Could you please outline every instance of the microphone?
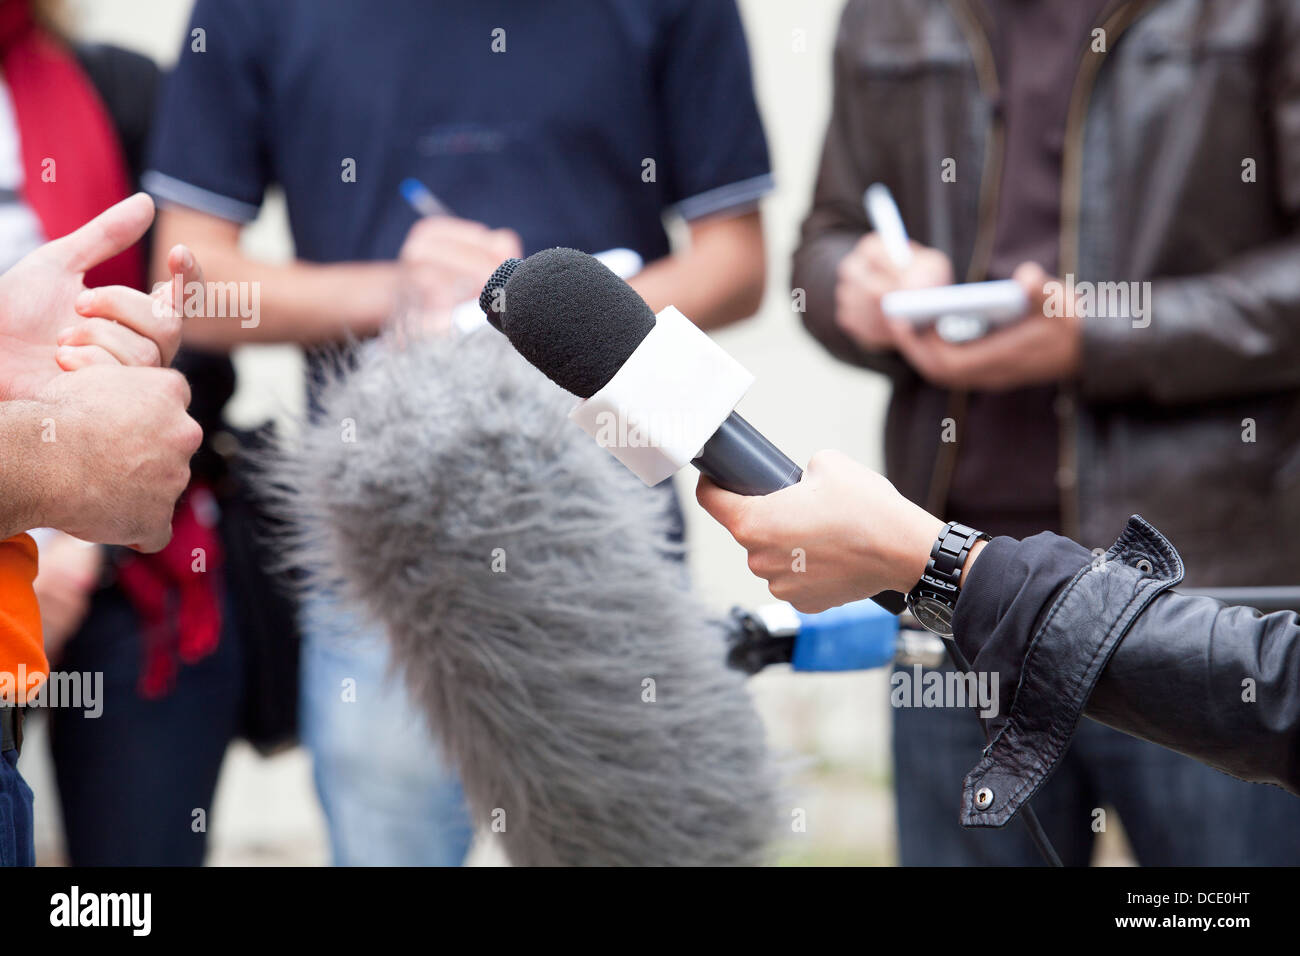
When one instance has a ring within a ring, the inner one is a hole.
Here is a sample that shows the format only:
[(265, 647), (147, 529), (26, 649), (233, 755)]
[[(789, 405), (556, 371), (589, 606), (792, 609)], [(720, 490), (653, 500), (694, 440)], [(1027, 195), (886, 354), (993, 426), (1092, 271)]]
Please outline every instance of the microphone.
[[(725, 665), (727, 630), (686, 589), (684, 564), (669, 552), (664, 503), (562, 419), (570, 400), (495, 335), (477, 334), (433, 339), (389, 334), (342, 362), (318, 394), (318, 412), (267, 464), (294, 532), (288, 552), (314, 586), (355, 601), (384, 626), (398, 672), (459, 775), (475, 821), (495, 834), (515, 865), (732, 865), (764, 862), (781, 825), (777, 773), (743, 675)], [(356, 441), (339, 440), (342, 421)]]
[(786, 602), (774, 602), (749, 610), (736, 606), (731, 612), (727, 665), (751, 676), (774, 664), (789, 664), (795, 672), (836, 672), (872, 669), (894, 664), (915, 665), (933, 668), (942, 665), (947, 653), (942, 639), (916, 626), (904, 626), (902, 620), (869, 600), (861, 600), (813, 614), (801, 612)]
[[(552, 248), (523, 259), (508, 259), (491, 275), (480, 296), (480, 306), (491, 324), (503, 333), (521, 355), (559, 386), (582, 400), (569, 416), (647, 485), (659, 484), (689, 462), (723, 488), (744, 495), (764, 495), (798, 483), (803, 471), (733, 409), (754, 381), (752, 375), (671, 305), (656, 315), (633, 288), (590, 255), (568, 248)], [(902, 594), (886, 591), (872, 599), (896, 615), (905, 609)]]

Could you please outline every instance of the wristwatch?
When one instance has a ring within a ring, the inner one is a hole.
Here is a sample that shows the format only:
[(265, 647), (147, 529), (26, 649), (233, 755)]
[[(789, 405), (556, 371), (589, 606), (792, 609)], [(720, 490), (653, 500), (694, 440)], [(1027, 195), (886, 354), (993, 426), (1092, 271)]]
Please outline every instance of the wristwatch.
[(953, 616), (960, 591), (962, 570), (971, 549), (979, 540), (990, 540), (988, 534), (955, 522), (949, 522), (940, 533), (934, 544), (924, 573), (918, 582), (906, 596), (907, 607), (919, 623), (930, 631), (943, 637), (951, 637)]

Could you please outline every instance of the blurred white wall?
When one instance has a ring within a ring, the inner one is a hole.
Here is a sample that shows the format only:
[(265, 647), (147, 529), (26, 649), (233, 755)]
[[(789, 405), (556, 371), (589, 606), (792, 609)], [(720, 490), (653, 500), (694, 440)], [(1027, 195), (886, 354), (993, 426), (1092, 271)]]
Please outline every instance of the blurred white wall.
[[(830, 52), (841, 0), (740, 0), (778, 187), (764, 205), (768, 253), (769, 286), (763, 309), (753, 320), (719, 334), (717, 339), (759, 379), (742, 406), (744, 414), (799, 462), (821, 447), (836, 447), (879, 468), (880, 432), (886, 391), (880, 380), (831, 360), (805, 333), (789, 302), (789, 260), (809, 198), (830, 100)], [(796, 678), (788, 674), (767, 674), (753, 682), (774, 741), (781, 746), (880, 780), (888, 767), (886, 673), (871, 674)], [(261, 844), (286, 828), (307, 842), (320, 837), (314, 808), (307, 812), (308, 823), (294, 828), (302, 809), (283, 795), (285, 787), (301, 788), (305, 781), (303, 765), (259, 761), (240, 750), (230, 760), (214, 815), (218, 860), (239, 840)], [(190, 4), (187, 0), (68, 0), (84, 37), (112, 42), (145, 52), (166, 65), (174, 60), (184, 35)], [(694, 504), (692, 475), (685, 475), (680, 485), (688, 516), (694, 578), (707, 600), (720, 609), (770, 600), (762, 583), (748, 573), (742, 550)], [(244, 422), (301, 406), (300, 366), (293, 348), (244, 348), (237, 356), (241, 381), (234, 414)], [(874, 800), (870, 821), (860, 803), (831, 800), (824, 793), (808, 795), (811, 835), (867, 828), (870, 840), (887, 840), (889, 804)], [(248, 246), (259, 254), (283, 258), (291, 252), (281, 204), (272, 202), (248, 237)]]

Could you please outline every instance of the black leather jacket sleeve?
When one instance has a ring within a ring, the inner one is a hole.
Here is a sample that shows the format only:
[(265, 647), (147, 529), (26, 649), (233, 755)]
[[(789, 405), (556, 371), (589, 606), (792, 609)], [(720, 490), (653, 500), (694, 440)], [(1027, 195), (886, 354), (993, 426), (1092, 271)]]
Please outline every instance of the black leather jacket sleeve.
[(1047, 533), (1020, 541), (998, 537), (984, 549), (963, 589), (954, 620), (954, 640), (974, 669), (996, 675), (1008, 706), (992, 727), (992, 742), (964, 782), (961, 822), (968, 826), (1003, 826), (1053, 773), (1082, 715), (1186, 754), (1236, 776), (1300, 792), (1300, 620), (1292, 611), (1263, 615), (1249, 608), (1230, 608), (1211, 598), (1181, 595), (1171, 590), (1183, 577), (1182, 561), (1170, 543), (1142, 518), (1134, 516), (1109, 552), (1095, 556), (1070, 540)]

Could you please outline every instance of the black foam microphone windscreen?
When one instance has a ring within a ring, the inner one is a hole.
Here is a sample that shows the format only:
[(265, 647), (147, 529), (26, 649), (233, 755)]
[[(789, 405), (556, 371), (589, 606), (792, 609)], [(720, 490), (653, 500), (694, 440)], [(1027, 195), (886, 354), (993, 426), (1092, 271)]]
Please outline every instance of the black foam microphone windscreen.
[(479, 296), (478, 305), (490, 324), (501, 332), (501, 317), (504, 310), (504, 297), (501, 291), (510, 277), (523, 261), (518, 258), (507, 258), (494, 271), (485, 284)]
[[(350, 374), (337, 376), (320, 394), (320, 412), (273, 465), (297, 534), (295, 552), (317, 583), (361, 602), (386, 628), (399, 669), (459, 772), (475, 819), (497, 831), (514, 864), (733, 864), (761, 862), (778, 825), (776, 776), (759, 719), (741, 676), (725, 668), (725, 633), (683, 585), (684, 565), (668, 551), (664, 495), (644, 486), (564, 417), (571, 400), (516, 354), (500, 335), (483, 332), (448, 340), (383, 340), (360, 350)], [(341, 441), (341, 423), (352, 425), (356, 441)]]
[(605, 386), (656, 324), (655, 314), (635, 290), (593, 256), (573, 249), (558, 247), (538, 252), (524, 260), (507, 260), (498, 268), (484, 289), (479, 302), (491, 322), (506, 335), (517, 351), (564, 389), (581, 398), (588, 398)]

